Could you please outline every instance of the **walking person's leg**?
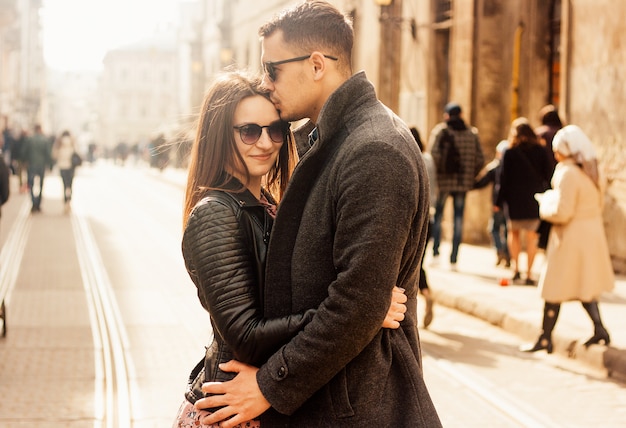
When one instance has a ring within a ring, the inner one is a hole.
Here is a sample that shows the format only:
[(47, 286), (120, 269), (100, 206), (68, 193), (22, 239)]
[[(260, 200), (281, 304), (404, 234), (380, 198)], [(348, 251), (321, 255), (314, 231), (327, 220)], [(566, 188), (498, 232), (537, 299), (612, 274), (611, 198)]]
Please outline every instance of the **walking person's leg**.
[(29, 189), (31, 197), (32, 206), (31, 211), (34, 212), (38, 210), (37, 203), (35, 195), (34, 186), (35, 178), (36, 174), (34, 169), (29, 168), (27, 171), (27, 185)]
[(459, 247), (462, 240), (463, 228), (463, 223), (465, 200), (466, 192), (452, 192), (453, 200), (453, 208), (454, 213), (453, 230), (452, 249), (450, 257), (450, 263), (455, 264), (457, 263)]
[(538, 235), (535, 231), (526, 230), (526, 241), (527, 263), (527, 274), (525, 284), (528, 285), (535, 285), (534, 281), (531, 276), (532, 268), (537, 251)]
[(435, 206), (435, 212), (432, 230), (433, 244), (433, 256), (439, 256), (439, 248), (441, 237), (441, 225), (445, 203), (449, 193), (441, 193), (437, 196), (437, 200)]
[(591, 319), (594, 325), (594, 335), (589, 339), (585, 342), (584, 346), (587, 347), (593, 344), (597, 344), (602, 342), (606, 345), (610, 345), (610, 340), (609, 333), (603, 325), (600, 315), (599, 311), (598, 302), (594, 300), (590, 302), (581, 302), (583, 307), (587, 312)]
[[(419, 291), (425, 299), (425, 312), (423, 321), (425, 329), (431, 324), (433, 317), (433, 306), (434, 302), (431, 293), (427, 278), (426, 273), (423, 267), (424, 258), (426, 251), (426, 245), (425, 247), (420, 266), (420, 278), (418, 284)], [(429, 223), (426, 243), (427, 245), (431, 237), (433, 223), (431, 220)]]
[(71, 199), (72, 189), (73, 173), (73, 169), (64, 169), (60, 171), (60, 173), (62, 178), (64, 191), (64, 202), (68, 203)]
[(71, 201), (73, 190), (73, 182), (75, 174), (75, 170), (76, 169), (72, 168), (69, 170), (68, 179), (68, 202)]
[(495, 218), (496, 212), (493, 212), (488, 222), (488, 231), (492, 239), (493, 244), (496, 250), (496, 257), (497, 255), (496, 266), (498, 266), (503, 260), (503, 256), (501, 248), (502, 248), (502, 244), (500, 235), (500, 231), (496, 222)]
[(515, 268), (513, 279), (514, 281), (520, 279), (519, 266), (519, 256), (521, 244), (520, 241), (520, 230), (511, 226), (508, 236), (509, 244), (509, 249), (511, 256), (512, 261), (514, 262)]
[(552, 336), (552, 332), (557, 321), (560, 310), (560, 303), (553, 303), (545, 302), (542, 326), (542, 332), (534, 345), (520, 347), (520, 350), (524, 352), (534, 352), (545, 349), (548, 353), (552, 353), (553, 349)]
[(490, 220), (491, 230), (490, 230), (493, 241), (497, 251), (497, 265), (504, 261), (506, 267), (510, 267), (510, 256), (508, 248), (507, 237), (506, 219), (502, 211), (498, 210), (499, 211), (494, 211)]
[(500, 227), (502, 232), (503, 245), (505, 253), (506, 259), (506, 267), (510, 267), (511, 255), (509, 250), (508, 237), (508, 226), (506, 217), (501, 209), (499, 212), (500, 223)]
[(41, 206), (44, 182), (45, 174), (45, 168), (43, 168), (38, 172), (39, 180), (39, 185), (37, 191), (38, 191), (37, 196), (37, 209), (40, 210)]

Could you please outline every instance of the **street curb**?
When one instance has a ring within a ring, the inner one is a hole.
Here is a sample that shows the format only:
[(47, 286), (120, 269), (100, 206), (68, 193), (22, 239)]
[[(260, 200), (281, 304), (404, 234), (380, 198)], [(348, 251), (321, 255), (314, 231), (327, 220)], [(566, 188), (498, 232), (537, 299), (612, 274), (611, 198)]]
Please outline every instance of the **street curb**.
[[(517, 317), (501, 309), (489, 305), (470, 295), (461, 295), (448, 292), (443, 289), (432, 289), (433, 299), (437, 304), (451, 308), (483, 320), (504, 330), (519, 336), (525, 340), (534, 341), (538, 335), (540, 327), (537, 323)], [(604, 371), (608, 377), (624, 382), (626, 381), (626, 350), (619, 349), (608, 346), (594, 345), (586, 349), (579, 337), (571, 337), (562, 333), (553, 335), (554, 352), (566, 357), (580, 362), (594, 369)]]

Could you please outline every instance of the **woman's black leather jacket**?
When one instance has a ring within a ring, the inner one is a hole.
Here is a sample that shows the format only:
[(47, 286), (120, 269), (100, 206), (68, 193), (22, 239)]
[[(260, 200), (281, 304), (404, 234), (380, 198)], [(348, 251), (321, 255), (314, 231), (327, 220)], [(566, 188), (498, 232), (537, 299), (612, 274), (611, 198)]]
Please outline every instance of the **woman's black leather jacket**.
[(210, 314), (214, 340), (206, 350), (206, 355), (191, 372), (186, 398), (193, 403), (204, 396), (200, 389), (203, 382), (231, 380), (234, 374), (220, 371), (218, 365), (233, 359), (259, 367), (271, 355), (300, 331), (311, 318), (315, 311), (272, 319), (264, 319), (262, 305), (265, 258), (273, 220), (263, 205), (248, 191), (238, 193), (210, 190), (192, 211), (183, 235), (182, 250), (187, 270), (196, 287), (201, 304)]

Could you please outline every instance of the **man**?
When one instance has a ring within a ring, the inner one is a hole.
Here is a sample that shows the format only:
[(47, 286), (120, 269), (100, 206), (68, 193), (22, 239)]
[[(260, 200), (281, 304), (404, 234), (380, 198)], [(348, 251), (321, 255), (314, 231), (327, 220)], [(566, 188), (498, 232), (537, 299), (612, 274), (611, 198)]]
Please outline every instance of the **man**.
[[(214, 395), (197, 401), (196, 408), (224, 407), (202, 421), (207, 425), (236, 415), (220, 425), (227, 428), (260, 416), (261, 426), (334, 427), (389, 426), (436, 427), (441, 425), (423, 379), (417, 323), (417, 283), (428, 223), (428, 181), (420, 150), (406, 125), (376, 99), (375, 90), (362, 71), (352, 76), (351, 57), (353, 34), (350, 21), (328, 2), (310, 1), (291, 8), (261, 28), (264, 83), (283, 120), (293, 121), (308, 117), (311, 122), (296, 132), (302, 157), (279, 207), (268, 250), (263, 314), (268, 318), (318, 308), (313, 320), (295, 338), (283, 346), (258, 369), (234, 361), (221, 366), (223, 370), (239, 372), (231, 382), (206, 384), (203, 390)], [(398, 330), (380, 329), (390, 302), (391, 291), (395, 284), (407, 290), (407, 315)]]
[(534, 130), (550, 161), (551, 169), (553, 173), (557, 163), (552, 146), (552, 142), (555, 135), (563, 126), (561, 119), (555, 106), (549, 104), (541, 108), (539, 112), (539, 117), (541, 121), (541, 125)]
[[(445, 203), (448, 197), (452, 197), (454, 214), (452, 246), (450, 257), (450, 264), (454, 267), (457, 262), (459, 248), (462, 238), (464, 212), (466, 193), (473, 188), (475, 178), (484, 165), (484, 157), (476, 128), (468, 127), (462, 118), (462, 110), (459, 104), (452, 102), (446, 105), (444, 111), (444, 122), (438, 124), (432, 130), (429, 143), (430, 150), (437, 169), (438, 195), (435, 207), (435, 213), (432, 232), (433, 242), (433, 256), (438, 257), (441, 238), (441, 225)], [(452, 171), (447, 168), (448, 154), (453, 144), (461, 158), (457, 169)]]
[[(40, 124), (34, 126), (34, 134), (26, 139), (23, 154), (23, 158), (27, 168), (27, 181), (30, 189), (32, 202), (31, 212), (35, 213), (41, 211), (41, 202), (43, 185), (46, 168), (51, 168), (52, 164), (51, 153), (51, 146), (49, 138), (44, 135)], [(35, 178), (39, 179), (36, 187)]]
[(8, 116), (3, 116), (4, 126), (2, 132), (2, 137), (3, 141), (1, 146), (4, 157), (4, 162), (12, 171), (12, 155), (14, 148), (15, 139), (13, 135), (9, 126), (9, 121)]

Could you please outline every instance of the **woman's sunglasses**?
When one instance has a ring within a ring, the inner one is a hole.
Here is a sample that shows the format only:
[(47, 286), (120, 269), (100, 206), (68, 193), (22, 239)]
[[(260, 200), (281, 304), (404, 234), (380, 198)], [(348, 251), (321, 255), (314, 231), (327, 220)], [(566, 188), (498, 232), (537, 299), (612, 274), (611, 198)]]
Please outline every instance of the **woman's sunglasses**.
[(244, 144), (251, 145), (255, 144), (261, 136), (263, 129), (267, 129), (267, 133), (271, 141), (275, 143), (283, 143), (290, 127), (289, 123), (279, 120), (265, 126), (261, 126), (255, 123), (233, 126), (233, 128), (239, 131), (240, 138)]

